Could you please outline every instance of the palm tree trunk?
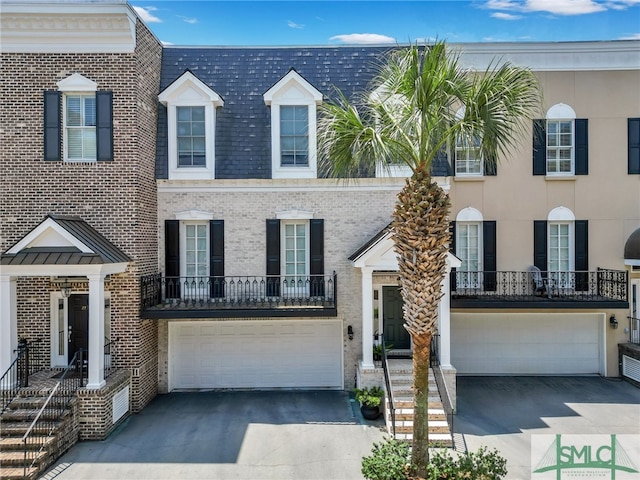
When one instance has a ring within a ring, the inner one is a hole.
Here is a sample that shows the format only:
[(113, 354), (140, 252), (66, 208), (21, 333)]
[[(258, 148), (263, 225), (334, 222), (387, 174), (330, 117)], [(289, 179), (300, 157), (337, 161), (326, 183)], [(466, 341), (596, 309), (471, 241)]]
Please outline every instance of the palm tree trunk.
[(442, 295), (441, 285), (444, 278), (449, 241), (449, 217), (450, 204), (449, 197), (431, 178), (426, 168), (419, 168), (407, 182), (403, 190), (399, 193), (392, 222), (396, 252), (399, 257), (399, 268), (405, 326), (413, 338), (414, 390), (415, 405), (412, 461), (418, 475), (424, 476), (428, 460), (428, 375), (431, 337), (437, 332), (438, 310), (439, 300)]

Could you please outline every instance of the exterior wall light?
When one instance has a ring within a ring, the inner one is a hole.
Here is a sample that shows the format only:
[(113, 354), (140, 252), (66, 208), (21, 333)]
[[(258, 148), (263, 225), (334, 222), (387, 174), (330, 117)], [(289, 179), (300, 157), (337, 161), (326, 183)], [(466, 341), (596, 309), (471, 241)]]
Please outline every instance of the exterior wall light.
[(347, 327), (347, 331), (349, 340), (353, 340), (354, 336), (354, 333), (352, 325), (350, 325)]
[(66, 282), (61, 285), (60, 290), (63, 298), (69, 298), (69, 297), (71, 293), (71, 284)]
[(610, 324), (610, 327), (613, 329), (617, 329), (618, 327), (618, 322), (615, 316), (615, 314), (612, 314), (609, 320)]

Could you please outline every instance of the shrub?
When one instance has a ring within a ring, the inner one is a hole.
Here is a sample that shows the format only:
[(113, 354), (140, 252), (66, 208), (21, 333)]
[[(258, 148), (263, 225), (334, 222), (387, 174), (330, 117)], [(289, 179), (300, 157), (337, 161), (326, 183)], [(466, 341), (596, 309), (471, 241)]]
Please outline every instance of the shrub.
[(381, 400), (384, 395), (384, 391), (380, 387), (374, 386), (375, 387), (360, 389), (355, 388), (355, 397), (358, 402), (362, 405), (371, 407), (375, 407), (381, 405)]
[(410, 445), (390, 438), (379, 444), (374, 443), (371, 456), (363, 458), (361, 472), (367, 480), (501, 480), (507, 473), (506, 461), (496, 449), (489, 451), (486, 447), (482, 447), (476, 452), (472, 452), (454, 457), (446, 450), (434, 450), (430, 457), (430, 461), (427, 467), (427, 476), (423, 479), (411, 476), (409, 472), (413, 470), (411, 463)]
[(361, 471), (365, 478), (369, 480), (401, 480), (407, 478), (407, 471), (410, 461), (410, 448), (409, 444), (403, 442), (399, 442), (394, 439), (387, 438), (381, 443), (374, 443), (371, 456), (363, 457)]

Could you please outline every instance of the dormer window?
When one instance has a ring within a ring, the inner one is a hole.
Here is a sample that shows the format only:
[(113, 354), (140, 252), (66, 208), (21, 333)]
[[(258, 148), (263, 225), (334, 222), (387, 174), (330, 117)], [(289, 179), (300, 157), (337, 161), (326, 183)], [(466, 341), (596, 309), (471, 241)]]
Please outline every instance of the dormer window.
[(266, 105), (271, 107), (272, 173), (272, 178), (317, 178), (316, 116), (317, 107), (322, 101), (322, 94), (293, 69), (264, 94), (264, 100)]
[(168, 153), (169, 165), (169, 179), (210, 179), (215, 178), (215, 132), (216, 108), (224, 105), (223, 99), (189, 71), (187, 71), (170, 85), (159, 95), (159, 99), (167, 108)]

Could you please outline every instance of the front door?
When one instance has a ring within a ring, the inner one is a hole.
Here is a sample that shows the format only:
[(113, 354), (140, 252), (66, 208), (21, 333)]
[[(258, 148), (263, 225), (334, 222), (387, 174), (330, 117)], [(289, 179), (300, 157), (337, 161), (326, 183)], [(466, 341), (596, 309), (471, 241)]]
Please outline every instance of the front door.
[(88, 359), (87, 351), (88, 347), (89, 313), (88, 303), (89, 297), (87, 294), (78, 294), (76, 295), (71, 295), (68, 300), (68, 363), (72, 360), (77, 351), (81, 348), (85, 350), (83, 358)]
[(382, 291), (383, 297), (383, 332), (386, 346), (395, 349), (410, 349), (411, 345), (410, 340), (410, 335), (404, 327), (403, 308), (403, 302), (400, 291), (400, 287), (394, 286), (384, 286)]

